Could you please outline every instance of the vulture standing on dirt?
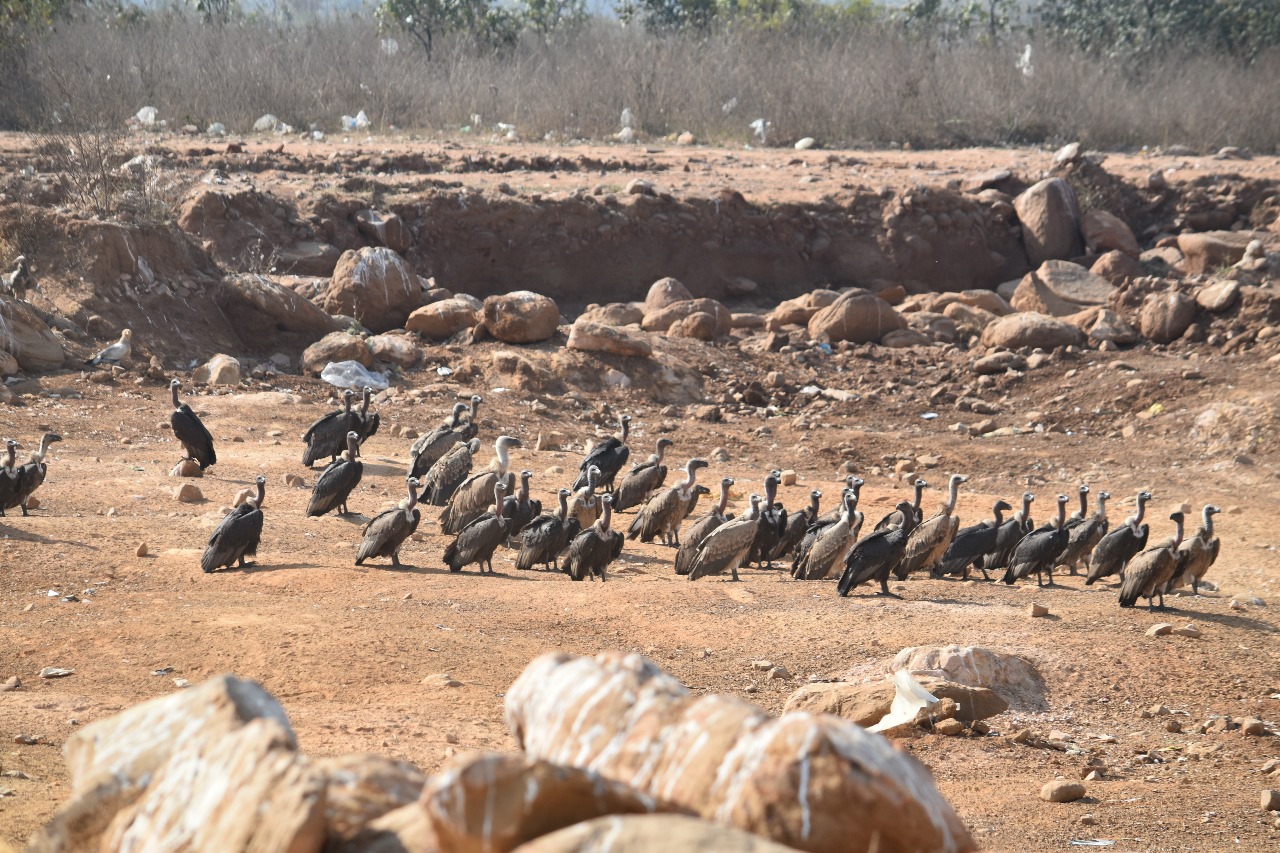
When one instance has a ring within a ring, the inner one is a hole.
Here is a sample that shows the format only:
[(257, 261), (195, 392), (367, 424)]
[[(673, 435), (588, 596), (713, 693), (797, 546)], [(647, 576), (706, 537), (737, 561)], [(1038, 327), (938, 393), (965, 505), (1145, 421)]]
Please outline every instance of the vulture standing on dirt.
[(580, 465), (580, 473), (573, 485), (574, 490), (586, 484), (587, 472), (592, 465), (600, 469), (599, 487), (611, 492), (614, 488), (614, 480), (629, 458), (629, 449), (626, 445), (632, 416), (624, 414), (619, 418), (620, 430), (598, 445), (584, 458)]
[(705, 459), (695, 458), (690, 460), (685, 467), (685, 477), (683, 481), (651, 498), (636, 516), (629, 528), (627, 538), (634, 540), (638, 537), (645, 543), (651, 542), (656, 536), (661, 535), (665, 545), (679, 547), (679, 525), (691, 510), (690, 504), (695, 500), (696, 473), (699, 469), (710, 467)]
[(426, 475), (432, 466), (455, 446), (458, 441), (463, 441), (460, 432), (462, 415), (467, 409), (467, 404), (459, 402), (454, 405), (452, 418), (415, 441), (410, 450), (411, 463), (409, 476), (421, 478)]
[(697, 519), (685, 533), (684, 539), (677, 551), (674, 568), (677, 575), (687, 575), (702, 543), (712, 532), (730, 519), (726, 514), (730, 488), (736, 483), (733, 478), (723, 478), (720, 485), (721, 489), (719, 503), (710, 513)]
[(761, 496), (754, 494), (750, 496), (750, 510), (742, 516), (719, 526), (704, 540), (693, 560), (688, 576), (689, 580), (695, 581), (702, 577), (723, 574), (726, 570), (730, 572), (732, 581), (739, 582), (738, 569), (743, 563), (750, 549), (756, 533), (760, 514)]
[[(843, 516), (843, 495), (841, 501), (833, 508), (817, 518), (816, 523), (822, 525), (834, 524)], [(854, 491), (855, 503), (860, 499), (860, 490), (866, 481), (853, 475), (848, 475), (845, 481), (845, 489)]]
[(702, 484), (696, 484), (692, 490), (689, 502), (685, 505), (681, 519), (682, 522), (690, 517), (696, 509), (701, 497), (711, 493), (711, 489)]
[(517, 494), (509, 495), (504, 499), (504, 516), (509, 522), (509, 540), (513, 540), (520, 535), (530, 522), (542, 512), (542, 505), (540, 500), (531, 500), (529, 496), (529, 481), (533, 475), (531, 471), (523, 470), (520, 476), (520, 484)]
[(772, 553), (786, 532), (787, 524), (787, 514), (784, 508), (775, 501), (781, 476), (781, 471), (773, 470), (765, 480), (765, 499), (761, 509), (756, 538), (753, 542), (746, 561), (748, 565), (754, 563), (760, 568), (772, 568)]
[(838, 522), (843, 517), (845, 497), (852, 496), (853, 500), (853, 510), (856, 511), (859, 500), (860, 488), (845, 488), (836, 508), (838, 512), (832, 521), (830, 511), (819, 516), (806, 530), (799, 544), (795, 547), (791, 571), (792, 577), (796, 575), (800, 563), (821, 534), (823, 530)]
[(470, 475), (474, 458), (480, 447), (480, 440), (475, 438), (467, 442), (459, 442), (433, 465), (427, 473), (425, 478), (421, 478), (423, 502), (433, 506), (445, 506), (458, 487)]
[(786, 530), (774, 548), (769, 557), (773, 560), (782, 559), (794, 550), (800, 543), (804, 537), (806, 531), (816, 520), (819, 515), (821, 491), (813, 490), (810, 494), (810, 504), (799, 512), (789, 514)]
[(914, 526), (914, 512), (911, 504), (903, 500), (895, 510), (901, 513), (902, 525), (871, 533), (853, 546), (845, 560), (845, 567), (837, 585), (838, 594), (843, 598), (860, 584), (874, 580), (881, 586), (877, 595), (899, 598), (888, 590), (887, 581), (891, 570), (901, 562)]
[(833, 568), (843, 562), (856, 542), (864, 517), (855, 509), (857, 501), (851, 489), (844, 492), (843, 511), (839, 521), (822, 529), (806, 552), (793, 566), (792, 575), (796, 580), (821, 580), (829, 577)]
[[(1097, 510), (1091, 518), (1083, 516), (1067, 525), (1070, 532), (1068, 547), (1059, 558), (1059, 565), (1065, 565), (1073, 576), (1078, 574), (1078, 566), (1082, 561), (1087, 565), (1090, 554), (1108, 530), (1109, 524), (1106, 514), (1106, 503), (1110, 496), (1108, 492), (1100, 491), (1097, 501)], [(1089, 488), (1082, 485), (1081, 490)]]
[(230, 568), (236, 563), (241, 568), (252, 564), (245, 561), (246, 556), (255, 557), (260, 540), (263, 527), (262, 505), (265, 497), (265, 476), (256, 476), (257, 496), (241, 503), (224, 518), (214, 531), (209, 540), (201, 562), (202, 572), (211, 573), (222, 567)]
[(403, 544), (416, 530), (421, 518), (421, 512), (417, 507), (419, 481), (413, 478), (407, 478), (408, 497), (400, 502), (398, 506), (379, 513), (362, 528), (363, 538), (355, 559), (355, 565), (360, 566), (368, 558), (390, 558), (393, 567), (399, 568), (401, 564), (398, 555)]
[(1221, 512), (1219, 507), (1207, 503), (1202, 510), (1202, 525), (1193, 538), (1183, 542), (1177, 553), (1178, 561), (1174, 576), (1165, 591), (1169, 591), (1190, 583), (1194, 594), (1198, 595), (1199, 582), (1216, 560), (1220, 550), (1220, 541), (1215, 534), (1212, 516)]
[(1058, 513), (1055, 521), (1028, 534), (1015, 548), (1003, 578), (1004, 583), (1011, 585), (1017, 580), (1027, 577), (1034, 572), (1037, 576), (1037, 586), (1044, 586), (1043, 573), (1048, 572), (1048, 586), (1053, 586), (1053, 569), (1057, 564), (1058, 559), (1068, 545), (1070, 534), (1066, 527), (1066, 505), (1070, 499), (1066, 494), (1058, 495)]
[(23, 255), (16, 258), (14, 271), (0, 276), (0, 293), (7, 293), (18, 299), (24, 299), (27, 291), (35, 286), (35, 279), (31, 276), (27, 260)]
[(0, 518), (4, 515), (3, 508), (7, 505), (9, 498), (17, 492), (17, 483), (16, 450), (19, 445), (15, 440), (9, 439), (5, 441), (6, 451), (6, 459), (0, 466)]
[(339, 459), (329, 464), (316, 481), (306, 512), (307, 517), (322, 516), (336, 508), (343, 517), (350, 514), (347, 503), (350, 494), (359, 483), (363, 473), (363, 464), (358, 457), (360, 446), (359, 436), (354, 430), (347, 434), (347, 449)]
[(515, 561), (515, 567), (519, 570), (530, 570), (541, 564), (552, 570), (559, 570), (558, 557), (581, 528), (576, 517), (568, 512), (568, 499), (572, 492), (566, 488), (561, 488), (558, 493), (560, 508), (558, 514), (552, 513), (540, 515), (527, 525), (522, 535), (522, 544)]
[(981, 559), (981, 567), (986, 578), (987, 572), (1006, 568), (1014, 550), (1021, 540), (1035, 529), (1034, 521), (1031, 514), (1031, 506), (1036, 496), (1030, 492), (1023, 492), (1021, 509), (1001, 525), (997, 534), (993, 551)]
[(968, 579), (970, 567), (976, 563), (983, 573), (984, 579), (991, 580), (982, 562), (983, 558), (995, 550), (1000, 530), (1003, 524), (1003, 512), (1012, 511), (1012, 506), (1003, 500), (997, 500), (992, 509), (994, 519), (964, 528), (959, 531), (943, 556), (938, 575), (951, 575), (960, 574), (964, 580)]
[(132, 348), (132, 333), (130, 329), (124, 329), (118, 341), (106, 347), (83, 364), (96, 366), (105, 365), (111, 366), (116, 365), (130, 356)]
[(478, 564), (480, 573), (484, 575), (487, 564), (489, 574), (493, 573), (492, 558), (499, 545), (507, 540), (510, 530), (510, 520), (504, 516), (504, 494), (508, 489), (506, 482), (498, 481), (493, 485), (493, 509), (480, 515), (465, 526), (446, 550), (443, 559), (451, 572), (459, 572), (467, 565)]
[(372, 396), (372, 389), (367, 386), (363, 389), (362, 405), (359, 412), (355, 413), (356, 425), (354, 429), (358, 434), (362, 443), (377, 432), (380, 424), (380, 417), (378, 413), (370, 414), (369, 409)]
[(638, 506), (649, 498), (651, 493), (663, 486), (667, 473), (667, 468), (663, 463), (666, 449), (675, 443), (669, 438), (660, 438), (657, 442), (655, 451), (646, 461), (635, 466), (630, 470), (613, 496), (613, 511), (618, 512)]
[(1164, 602), (1164, 589), (1174, 577), (1178, 563), (1178, 549), (1184, 534), (1184, 516), (1182, 512), (1174, 512), (1168, 517), (1176, 524), (1175, 536), (1136, 555), (1125, 568), (1119, 603), (1122, 608), (1133, 607), (1140, 596), (1148, 599), (1148, 611), (1155, 610), (1154, 599), (1159, 596), (1159, 608), (1162, 612), (1167, 609)]
[[(924, 491), (928, 484), (922, 479), (918, 478), (914, 483), (914, 500), (912, 504), (913, 527), (919, 526), (923, 519), (921, 508), (922, 496)], [(889, 529), (891, 527), (901, 527), (903, 522), (902, 513), (898, 508), (889, 513), (877, 523), (873, 532)]]
[(170, 384), (172, 399), (174, 410), (171, 414), (170, 423), (173, 433), (183, 446), (186, 453), (186, 458), (196, 462), (202, 472), (217, 462), (212, 436), (199, 418), (188, 405), (180, 402), (179, 397), (180, 379), (174, 378)]
[(603, 510), (601, 518), (593, 525), (575, 536), (567, 549), (563, 569), (576, 582), (590, 576), (593, 582), (597, 575), (603, 584), (606, 580), (606, 567), (617, 559), (623, 549), (624, 537), (620, 532), (610, 529), (612, 510), (612, 496), (606, 493), (601, 499)]
[(354, 392), (347, 388), (343, 393), (343, 409), (328, 413), (313, 423), (303, 437), (306, 446), (302, 458), (302, 464), (309, 468), (317, 461), (327, 456), (332, 462), (346, 448), (346, 434), (354, 430), (358, 432), (356, 414), (351, 409)]
[(44, 483), (48, 467), (46, 459), (50, 444), (62, 441), (61, 436), (53, 433), (45, 433), (42, 437), (38, 451), (31, 455), (28, 462), (14, 469), (15, 481), (9, 496), (0, 506), (0, 517), (4, 517), (4, 511), (20, 506), (22, 516), (28, 516), (28, 502), (33, 493)]
[(510, 463), (509, 450), (523, 446), (519, 439), (504, 435), (495, 441), (495, 456), (485, 470), (470, 476), (457, 487), (440, 518), (442, 532), (454, 536), (489, 508), (496, 484), (507, 477)]
[(1146, 503), (1152, 498), (1151, 493), (1144, 491), (1137, 494), (1137, 508), (1135, 514), (1126, 519), (1124, 524), (1103, 536), (1090, 557), (1089, 568), (1085, 583), (1091, 585), (1100, 579), (1121, 573), (1128, 562), (1145, 547), (1149, 536), (1149, 526), (1143, 523)]
[(595, 491), (600, 475), (599, 467), (592, 466), (587, 470), (585, 483), (573, 493), (569, 505), (569, 511), (578, 520), (580, 529), (586, 529), (597, 521), (601, 513), (601, 507), (598, 496)]
[(955, 474), (949, 478), (948, 499), (935, 514), (912, 529), (902, 560), (894, 570), (896, 577), (903, 581), (912, 573), (921, 569), (932, 569), (942, 557), (951, 543), (959, 527), (959, 520), (953, 513), (957, 502), (959, 485), (967, 481), (967, 476)]

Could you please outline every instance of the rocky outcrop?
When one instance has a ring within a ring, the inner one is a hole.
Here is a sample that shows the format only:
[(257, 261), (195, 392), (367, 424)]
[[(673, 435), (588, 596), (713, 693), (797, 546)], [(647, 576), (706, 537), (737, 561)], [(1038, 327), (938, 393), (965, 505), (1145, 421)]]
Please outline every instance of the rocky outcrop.
[(358, 231), (369, 240), (386, 247), (403, 256), (414, 246), (416, 239), (412, 230), (398, 215), (368, 209), (355, 213), (355, 219)]
[(716, 821), (806, 851), (963, 851), (975, 849), (972, 840), (923, 767), (881, 737), (835, 717), (797, 712), (774, 719), (757, 707), (729, 696), (694, 696), (675, 679), (641, 656), (607, 653), (591, 659), (553, 653), (534, 660), (506, 693), (506, 719), (517, 744), (533, 757), (583, 767)]
[(65, 353), (61, 342), (41, 317), (23, 302), (9, 297), (0, 297), (0, 348), (12, 355), (22, 369), (35, 372), (51, 371), (61, 368), (65, 362)]
[(305, 373), (318, 375), (329, 362), (356, 361), (367, 368), (373, 365), (373, 356), (364, 339), (346, 332), (333, 332), (305, 349), (303, 354), (302, 365)]
[(1209, 273), (1238, 263), (1245, 255), (1246, 250), (1251, 241), (1264, 237), (1265, 235), (1249, 231), (1210, 231), (1198, 233), (1184, 233), (1177, 236), (1177, 247), (1184, 257), (1182, 265), (1184, 272), (1190, 275)]
[(693, 818), (675, 815), (639, 815), (606, 817), (578, 824), (547, 835), (516, 848), (515, 853), (652, 853), (656, 851), (706, 851), (710, 853), (786, 853), (793, 849), (739, 830), (724, 827)]
[(638, 325), (642, 322), (645, 310), (635, 303), (610, 303), (602, 305), (591, 304), (578, 318), (604, 325), (613, 326)]
[(1090, 321), (1076, 325), (1085, 331), (1090, 340), (1097, 343), (1109, 342), (1118, 346), (1126, 346), (1138, 343), (1141, 339), (1139, 333), (1117, 313), (1109, 309), (1096, 309)]
[(412, 312), (406, 322), (405, 327), (407, 331), (413, 332), (433, 341), (446, 340), (459, 332), (473, 327), (477, 320), (477, 310), (469, 300), (458, 297), (452, 297), (418, 308)]
[(1019, 311), (1040, 313), (1056, 317), (1065, 317), (1090, 307), (1106, 304), (1116, 290), (1110, 282), (1079, 265), (1065, 261), (1046, 261), (1036, 270), (1028, 274), (1021, 280), (1010, 301), (1013, 308)]
[(696, 313), (710, 314), (714, 321), (714, 338), (728, 334), (732, 328), (732, 316), (725, 305), (714, 299), (701, 298), (674, 302), (658, 309), (647, 311), (641, 322), (642, 330), (667, 333), (675, 323), (685, 319)]
[(1146, 274), (1141, 263), (1138, 259), (1120, 251), (1109, 251), (1098, 258), (1089, 269), (1091, 273), (1104, 279), (1114, 286), (1118, 286), (1129, 280), (1139, 278)]
[(318, 336), (339, 329), (339, 322), (299, 293), (265, 276), (253, 274), (229, 275), (224, 280), (220, 301), (241, 337), (248, 343), (277, 331), (292, 332), (313, 336)]
[(1031, 264), (1038, 265), (1048, 260), (1073, 258), (1083, 253), (1083, 244), (1081, 239), (1079, 206), (1074, 192), (1069, 184), (1061, 178), (1048, 178), (1030, 187), (1015, 199), (1014, 206), (1022, 228), (1024, 245)]
[(323, 307), (328, 313), (354, 317), (372, 332), (383, 332), (402, 327), (412, 312), (423, 303), (423, 290), (417, 276), (398, 254), (384, 246), (344, 252), (334, 271), (332, 281), (324, 297)]
[(658, 280), (651, 285), (643, 304), (643, 312), (647, 314), (657, 311), (677, 302), (693, 300), (692, 294), (681, 282), (674, 278), (667, 277)]
[(571, 327), (566, 345), (569, 349), (587, 352), (599, 352), (623, 356), (646, 357), (652, 354), (652, 346), (645, 336), (633, 333), (623, 329), (604, 325), (580, 318)]
[[(799, 711), (832, 714), (866, 727), (874, 726), (889, 713), (896, 691), (892, 681), (886, 679), (867, 683), (833, 682), (807, 684), (798, 689), (788, 699), (783, 712)], [(931, 677), (918, 678), (921, 687), (939, 699), (951, 699), (958, 707), (955, 718), (965, 722), (979, 721), (1005, 712), (1010, 707), (1006, 700), (989, 688), (959, 684), (948, 680)]]
[(1221, 313), (1230, 309), (1240, 297), (1240, 285), (1237, 281), (1225, 280), (1209, 283), (1200, 287), (1196, 294), (1196, 302), (1201, 308), (1212, 313)]
[(1083, 343), (1083, 335), (1079, 329), (1064, 320), (1037, 313), (1018, 313), (1001, 318), (990, 324), (983, 331), (981, 341), (985, 346), (1018, 349), (1025, 347), (1051, 349), (1061, 346)]
[(485, 327), (493, 337), (506, 343), (521, 344), (538, 342), (549, 339), (557, 332), (560, 316), (559, 308), (550, 297), (528, 291), (518, 291), (507, 294), (485, 298), (481, 314)]
[(1164, 293), (1149, 294), (1144, 301), (1138, 316), (1139, 330), (1145, 338), (1156, 343), (1167, 343), (1180, 338), (1195, 319), (1197, 307), (1195, 301), (1179, 291), (1171, 290)]
[(1086, 245), (1092, 252), (1103, 253), (1114, 251), (1121, 252), (1136, 260), (1140, 253), (1140, 247), (1131, 229), (1122, 219), (1106, 211), (1094, 210), (1085, 214), (1082, 220), (1081, 229)]
[(192, 378), (194, 382), (212, 385), (229, 386), (235, 386), (239, 384), (241, 377), (241, 366), (239, 361), (231, 356), (219, 353), (213, 356), (209, 361), (195, 369), (192, 373)]
[(830, 305), (819, 310), (808, 322), (808, 331), (810, 338), (817, 340), (825, 338), (831, 342), (848, 341), (855, 343), (878, 342), (886, 333), (906, 326), (905, 320), (885, 301), (866, 291), (853, 290), (842, 295)]

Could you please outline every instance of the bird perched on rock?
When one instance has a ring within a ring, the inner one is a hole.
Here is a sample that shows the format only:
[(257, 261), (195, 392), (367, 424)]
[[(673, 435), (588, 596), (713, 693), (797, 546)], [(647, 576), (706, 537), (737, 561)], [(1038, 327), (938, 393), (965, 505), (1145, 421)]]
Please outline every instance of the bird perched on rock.
[(175, 377), (170, 384), (173, 408), (170, 419), (170, 426), (186, 453), (186, 458), (196, 462), (202, 471), (215, 464), (217, 459), (211, 435), (200, 419), (187, 404), (182, 403), (179, 398), (180, 380)]
[(92, 358), (84, 362), (87, 365), (99, 366), (104, 365), (116, 365), (130, 356), (132, 349), (132, 333), (130, 329), (124, 329), (118, 341), (108, 346), (99, 352)]
[(214, 531), (209, 540), (201, 562), (202, 572), (211, 573), (220, 568), (229, 568), (236, 564), (241, 568), (252, 563), (246, 563), (245, 557), (255, 557), (263, 527), (262, 505), (265, 497), (265, 476), (260, 475), (256, 477), (257, 493), (256, 498), (250, 498), (241, 503), (226, 516)]

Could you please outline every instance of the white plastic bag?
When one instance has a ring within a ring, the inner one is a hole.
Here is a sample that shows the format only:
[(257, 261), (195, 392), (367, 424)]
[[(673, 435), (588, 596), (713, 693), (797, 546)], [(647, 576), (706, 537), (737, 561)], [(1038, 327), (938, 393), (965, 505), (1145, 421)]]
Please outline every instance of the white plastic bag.
[(321, 379), (336, 387), (359, 389), (368, 387), (376, 391), (384, 390), (389, 387), (389, 383), (384, 375), (369, 370), (356, 361), (344, 361), (327, 364), (320, 374)]

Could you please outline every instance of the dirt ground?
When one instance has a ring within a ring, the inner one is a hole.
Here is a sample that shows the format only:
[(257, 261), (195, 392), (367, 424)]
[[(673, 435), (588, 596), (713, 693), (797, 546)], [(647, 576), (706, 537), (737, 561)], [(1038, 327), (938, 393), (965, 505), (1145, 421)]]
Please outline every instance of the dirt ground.
[[(846, 463), (867, 480), (861, 508), (872, 522), (910, 493), (894, 465), (900, 460), (930, 481), (926, 510), (932, 512), (949, 472), (969, 474), (958, 509), (963, 525), (988, 514), (992, 500), (1036, 492), (1036, 519), (1047, 517), (1055, 496), (1085, 482), (1113, 493), (1112, 523), (1130, 512), (1135, 491), (1150, 489), (1152, 538), (1172, 534), (1168, 514), (1176, 505), (1218, 503), (1222, 554), (1208, 576), (1218, 590), (1171, 596), (1169, 615), (1119, 609), (1115, 587), (1063, 576), (1054, 588), (910, 577), (893, 601), (861, 589), (841, 600), (833, 582), (794, 582), (782, 571), (746, 570), (741, 583), (677, 577), (669, 548), (629, 542), (605, 585), (571, 582), (565, 575), (514, 570), (514, 552), (499, 552), (493, 577), (442, 569), (443, 536), (430, 508), (398, 572), (383, 563), (352, 565), (362, 521), (399, 498), (411, 440), (394, 436), (392, 426), (429, 430), (458, 398), (485, 394), (481, 438), (511, 433), (525, 440), (512, 465), (534, 471), (534, 491), (545, 503), (575, 475), (583, 444), (604, 434), (602, 410), (564, 397), (495, 391), (490, 382), (441, 380), (431, 368), (410, 372), (378, 406), (384, 426), (365, 446), (365, 479), (350, 500), (357, 517), (303, 518), (309, 490), (285, 487), (285, 474), (317, 475), (300, 466), (301, 432), (334, 404), (324, 383), (294, 375), (190, 399), (217, 440), (219, 463), (197, 483), (205, 502), (179, 504), (169, 472), (181, 454), (168, 430), (168, 390), (136, 368), (111, 385), (92, 384), (75, 371), (12, 385), (24, 405), (0, 408), (0, 434), (33, 446), (46, 428), (61, 434), (33, 515), (0, 519), (0, 681), (18, 675), (23, 687), (0, 699), (0, 838), (21, 845), (69, 793), (60, 747), (77, 727), (223, 671), (258, 680), (285, 705), (306, 754), (383, 753), (434, 771), (454, 750), (514, 748), (502, 717), (503, 693), (529, 660), (545, 651), (637, 650), (651, 657), (696, 691), (738, 694), (776, 713), (803, 681), (880, 668), (904, 647), (959, 643), (1017, 652), (1036, 662), (1048, 686), (1047, 710), (1016, 709), (993, 719), (988, 737), (923, 736), (900, 744), (924, 761), (984, 850), (1043, 851), (1090, 839), (1113, 840), (1115, 851), (1276, 850), (1280, 829), (1258, 804), (1264, 762), (1280, 756), (1280, 738), (1194, 733), (1212, 714), (1280, 721), (1280, 527), (1280, 454), (1274, 440), (1280, 393), (1275, 340), (1231, 355), (1197, 344), (1060, 358), (1021, 378), (1001, 378), (983, 396), (998, 402), (997, 422), (1023, 433), (973, 439), (949, 427), (978, 417), (929, 398), (930, 389), (972, 384), (971, 355), (951, 349), (838, 354), (822, 364), (782, 354), (744, 355), (732, 344), (706, 348), (694, 367), (719, 371), (708, 392), (719, 403), (724, 378), (781, 372), (791, 383), (859, 391), (856, 401), (801, 404), (795, 396), (774, 418), (731, 413), (715, 424), (654, 404), (642, 390), (611, 390), (598, 400), (633, 415), (633, 458), (642, 458), (658, 435), (674, 438), (676, 458), (727, 451), (704, 475), (710, 485), (727, 475), (752, 492), (772, 467), (797, 470), (800, 482), (780, 493), (789, 509), (803, 506), (812, 487), (836, 496)], [(264, 537), (256, 566), (202, 575), (198, 558), (225, 505), (260, 472), (267, 476)], [(897, 186), (1015, 163), (1048, 166), (1043, 151), (857, 153)], [(693, 157), (733, 158), (733, 185), (759, 197), (811, 191), (782, 153), (693, 152)], [(1041, 785), (1059, 775), (1078, 779), (1097, 766), (1103, 771), (1082, 802), (1055, 805), (1038, 799)], [(1008, 737), (1024, 727), (1067, 732), (1085, 753), (1071, 754), (1016, 744)], [(1199, 626), (1200, 639), (1144, 634), (1160, 621)], [(536, 452), (535, 437), (553, 430), (568, 436), (571, 451)], [(794, 680), (768, 680), (751, 665), (764, 658), (785, 667)], [(1117, 158), (1134, 177), (1155, 168), (1145, 157)], [(649, 156), (674, 168), (691, 155), (672, 149)], [(1280, 162), (1254, 160), (1238, 167), (1280, 175)], [(43, 666), (74, 669), (66, 679), (39, 679)], [(1139, 711), (1160, 703), (1173, 714), (1142, 719)], [(1032, 601), (1049, 606), (1049, 618), (1029, 618)], [(458, 355), (441, 347), (429, 353), (435, 365)], [(1190, 745), (1220, 745), (1200, 759)], [(498, 345), (476, 344), (477, 362)]]

